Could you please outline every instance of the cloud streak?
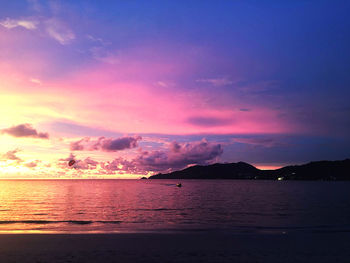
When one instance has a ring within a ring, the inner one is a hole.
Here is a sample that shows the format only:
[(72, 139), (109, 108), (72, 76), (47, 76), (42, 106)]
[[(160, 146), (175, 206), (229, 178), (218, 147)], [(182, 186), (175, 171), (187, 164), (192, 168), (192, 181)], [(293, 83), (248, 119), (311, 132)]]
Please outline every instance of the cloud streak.
[(50, 19), (45, 22), (46, 30), (49, 36), (60, 43), (62, 45), (66, 45), (70, 43), (75, 39), (75, 35), (71, 29), (64, 23), (57, 19), (54, 18)]
[(196, 116), (194, 117), (190, 117), (187, 122), (193, 125), (202, 127), (206, 127), (223, 126), (231, 124), (235, 121), (234, 120), (229, 118), (212, 117), (200, 116)]
[(10, 29), (18, 27), (22, 27), (29, 30), (34, 30), (36, 29), (39, 22), (34, 20), (24, 19), (13, 19), (7, 18), (4, 20), (0, 21), (0, 25), (8, 29)]
[(116, 52), (114, 53), (109, 51), (104, 47), (92, 47), (90, 50), (92, 57), (97, 60), (108, 64), (112, 64), (112, 65), (120, 63), (121, 61), (117, 53)]
[(200, 79), (196, 80), (196, 82), (203, 83), (211, 84), (212, 85), (216, 87), (218, 87), (225, 86), (233, 84), (233, 81), (230, 80), (226, 78), (211, 78), (207, 79)]
[(31, 18), (15, 19), (7, 18), (0, 21), (0, 25), (8, 29), (11, 29), (19, 27), (26, 28), (24, 29), (35, 31), (33, 30), (38, 30), (41, 32), (46, 32), (47, 35), (58, 42), (62, 45), (66, 45), (71, 43), (76, 37), (73, 31), (69, 28), (67, 24), (59, 19), (54, 17), (50, 18), (43, 18), (41, 17), (35, 18), (29, 17)]
[(233, 141), (238, 143), (247, 144), (255, 146), (269, 147), (267, 148), (273, 147), (277, 147), (288, 146), (288, 144), (284, 142), (283, 143), (281, 139), (277, 139), (268, 137), (259, 137), (255, 138), (234, 138)]

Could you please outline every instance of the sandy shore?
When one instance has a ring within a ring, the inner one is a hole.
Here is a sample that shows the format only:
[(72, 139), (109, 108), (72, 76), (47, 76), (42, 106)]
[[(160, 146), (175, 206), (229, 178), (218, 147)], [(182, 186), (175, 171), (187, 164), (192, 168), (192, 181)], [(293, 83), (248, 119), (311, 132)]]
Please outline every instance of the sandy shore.
[(350, 262), (350, 233), (276, 234), (229, 234), (188, 233), (184, 234), (78, 234), (74, 235), (60, 234), (0, 234), (0, 263), (15, 262), (99, 262), (270, 262)]

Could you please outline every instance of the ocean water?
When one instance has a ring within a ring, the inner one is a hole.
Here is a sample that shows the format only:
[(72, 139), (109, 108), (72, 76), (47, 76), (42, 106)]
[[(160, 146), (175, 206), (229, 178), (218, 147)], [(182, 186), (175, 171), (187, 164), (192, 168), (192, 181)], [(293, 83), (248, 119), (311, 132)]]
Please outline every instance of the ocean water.
[(282, 233), (304, 231), (350, 231), (350, 182), (329, 182), (319, 181), (315, 182), (289, 181), (221, 180), (181, 180), (182, 188), (175, 186), (180, 181), (168, 180), (0, 180), (0, 233), (107, 233), (130, 232), (163, 232), (200, 231), (227, 231), (243, 233)]

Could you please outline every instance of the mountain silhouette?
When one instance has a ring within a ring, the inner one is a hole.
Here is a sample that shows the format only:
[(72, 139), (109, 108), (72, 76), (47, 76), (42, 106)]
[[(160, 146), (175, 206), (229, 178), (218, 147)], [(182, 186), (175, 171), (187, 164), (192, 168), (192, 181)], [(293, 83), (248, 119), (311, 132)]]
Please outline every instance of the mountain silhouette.
[(149, 177), (149, 179), (242, 179), (287, 180), (350, 180), (350, 159), (338, 161), (322, 161), (312, 162), (305, 164), (288, 166), (274, 170), (261, 170), (245, 162), (231, 163), (218, 163), (206, 166), (198, 165), (192, 166), (185, 169), (164, 174), (160, 173)]

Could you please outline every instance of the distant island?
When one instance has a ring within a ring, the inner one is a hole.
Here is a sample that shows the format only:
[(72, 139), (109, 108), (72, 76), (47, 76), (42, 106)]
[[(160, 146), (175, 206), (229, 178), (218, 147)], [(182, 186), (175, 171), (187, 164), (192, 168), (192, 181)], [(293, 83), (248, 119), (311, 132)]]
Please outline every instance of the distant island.
[(276, 170), (261, 170), (245, 162), (231, 163), (220, 163), (204, 166), (198, 165), (192, 166), (182, 170), (164, 174), (160, 173), (149, 177), (149, 179), (253, 179), (260, 180), (258, 179), (268, 180), (350, 180), (350, 159), (347, 159), (339, 161), (321, 161), (306, 163), (308, 164), (287, 166)]

